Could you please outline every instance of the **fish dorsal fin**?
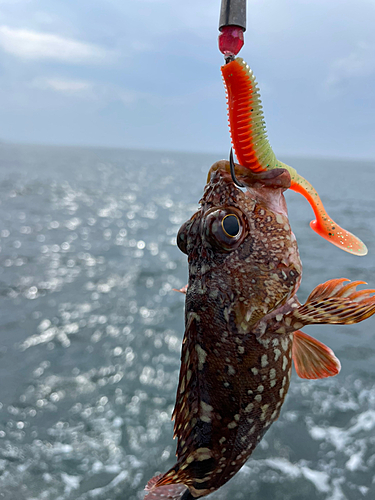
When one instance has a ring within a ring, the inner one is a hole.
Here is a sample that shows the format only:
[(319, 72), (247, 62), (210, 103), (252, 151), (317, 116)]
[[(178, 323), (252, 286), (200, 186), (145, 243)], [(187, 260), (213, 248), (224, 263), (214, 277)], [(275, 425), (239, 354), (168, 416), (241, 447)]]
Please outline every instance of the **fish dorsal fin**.
[(375, 289), (368, 289), (357, 291), (355, 287), (366, 282), (358, 281), (351, 282), (345, 279), (333, 279), (317, 286), (312, 292), (305, 303), (291, 313), (292, 317), (297, 320), (297, 328), (309, 324), (353, 324), (364, 320), (375, 314), (375, 295), (374, 297)]
[(294, 333), (292, 352), (293, 359), (296, 371), (299, 377), (307, 379), (319, 379), (337, 375), (340, 372), (341, 366), (340, 362), (331, 349), (322, 343), (299, 330)]

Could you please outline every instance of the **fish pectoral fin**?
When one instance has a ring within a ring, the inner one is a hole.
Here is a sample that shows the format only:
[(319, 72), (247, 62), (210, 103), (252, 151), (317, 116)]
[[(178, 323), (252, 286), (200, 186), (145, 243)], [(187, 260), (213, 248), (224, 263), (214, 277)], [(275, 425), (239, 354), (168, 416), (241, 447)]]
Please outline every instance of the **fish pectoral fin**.
[(340, 372), (341, 366), (340, 362), (331, 349), (322, 343), (299, 330), (294, 333), (292, 351), (292, 355), (296, 371), (299, 377), (307, 379), (319, 379), (337, 375)]
[(352, 324), (360, 322), (375, 314), (375, 295), (374, 297), (375, 289), (368, 289), (357, 291), (355, 287), (366, 282), (358, 281), (351, 282), (345, 279), (333, 279), (317, 286), (312, 292), (305, 303), (291, 313), (297, 328), (304, 325), (311, 324)]
[(144, 498), (148, 500), (180, 500), (183, 494), (188, 491), (186, 486), (180, 482), (176, 484), (175, 471), (169, 471), (169, 473), (164, 474), (160, 474), (156, 476), (149, 480), (145, 488), (146, 491), (149, 492)]
[(172, 290), (178, 292), (185, 294), (187, 293), (188, 284), (185, 285), (185, 286), (180, 289), (173, 288)]

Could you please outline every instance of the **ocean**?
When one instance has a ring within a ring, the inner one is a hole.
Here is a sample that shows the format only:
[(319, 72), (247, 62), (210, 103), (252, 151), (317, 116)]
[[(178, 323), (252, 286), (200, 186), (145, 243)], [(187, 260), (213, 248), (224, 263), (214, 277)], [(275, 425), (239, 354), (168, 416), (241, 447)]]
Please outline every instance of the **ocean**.
[[(187, 258), (176, 247), (176, 235), (180, 225), (196, 211), (210, 165), (225, 155), (102, 149), (8, 145), (0, 144), (0, 308), (0, 500), (141, 500), (145, 483), (158, 472), (166, 471), (175, 462), (171, 415), (174, 404), (183, 331), (184, 296), (171, 290), (187, 284)], [(353, 326), (310, 326), (303, 329), (331, 347), (342, 362), (342, 372), (334, 378), (314, 381), (300, 380), (294, 371), (291, 386), (279, 420), (273, 425), (246, 465), (228, 484), (208, 498), (219, 500), (354, 500), (375, 499), (375, 318)], [(286, 193), (291, 223), (299, 245), (304, 271), (299, 297), (302, 302), (316, 285), (334, 277), (366, 281), (375, 289), (375, 162), (280, 158), (293, 166), (315, 186), (332, 218), (366, 242), (370, 254), (361, 258), (344, 253), (313, 233), (308, 225), (314, 214), (305, 199), (293, 192)]]

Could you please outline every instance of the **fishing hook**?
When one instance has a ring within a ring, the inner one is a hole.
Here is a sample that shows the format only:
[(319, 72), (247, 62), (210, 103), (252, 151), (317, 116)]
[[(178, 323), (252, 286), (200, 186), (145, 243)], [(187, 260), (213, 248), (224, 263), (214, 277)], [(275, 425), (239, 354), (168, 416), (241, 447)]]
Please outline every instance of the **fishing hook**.
[(230, 171), (232, 179), (235, 185), (236, 185), (241, 188), (247, 187), (239, 181), (238, 180), (236, 177), (235, 172), (235, 166), (233, 156), (233, 151), (231, 147), (229, 160), (230, 164)]

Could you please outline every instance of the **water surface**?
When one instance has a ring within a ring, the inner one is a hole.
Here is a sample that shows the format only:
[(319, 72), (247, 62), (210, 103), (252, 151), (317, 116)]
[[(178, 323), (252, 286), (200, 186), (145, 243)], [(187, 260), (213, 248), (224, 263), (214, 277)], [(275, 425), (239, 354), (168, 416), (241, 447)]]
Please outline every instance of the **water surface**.
[[(175, 399), (183, 325), (184, 297), (171, 289), (183, 287), (187, 280), (186, 258), (175, 245), (178, 228), (196, 210), (210, 165), (223, 155), (201, 155), (120, 150), (0, 145), (0, 282), (1, 303), (0, 327), (0, 500), (137, 500), (143, 498), (143, 486), (152, 475), (173, 465), (175, 446), (170, 418)], [(375, 498), (375, 319), (357, 325), (308, 327), (303, 330), (331, 346), (342, 361), (342, 373), (331, 380), (302, 381), (294, 374), (289, 394), (280, 417), (239, 474), (211, 497), (217, 500), (354, 500)], [(326, 243), (308, 228), (313, 213), (304, 199), (294, 192), (286, 193), (292, 226), (297, 237), (304, 266), (304, 274), (299, 296), (302, 301), (318, 283), (338, 277), (368, 281), (375, 288), (375, 165), (371, 163), (293, 159), (291, 164), (315, 185), (333, 219), (365, 240), (370, 252), (366, 258), (353, 257)]]

